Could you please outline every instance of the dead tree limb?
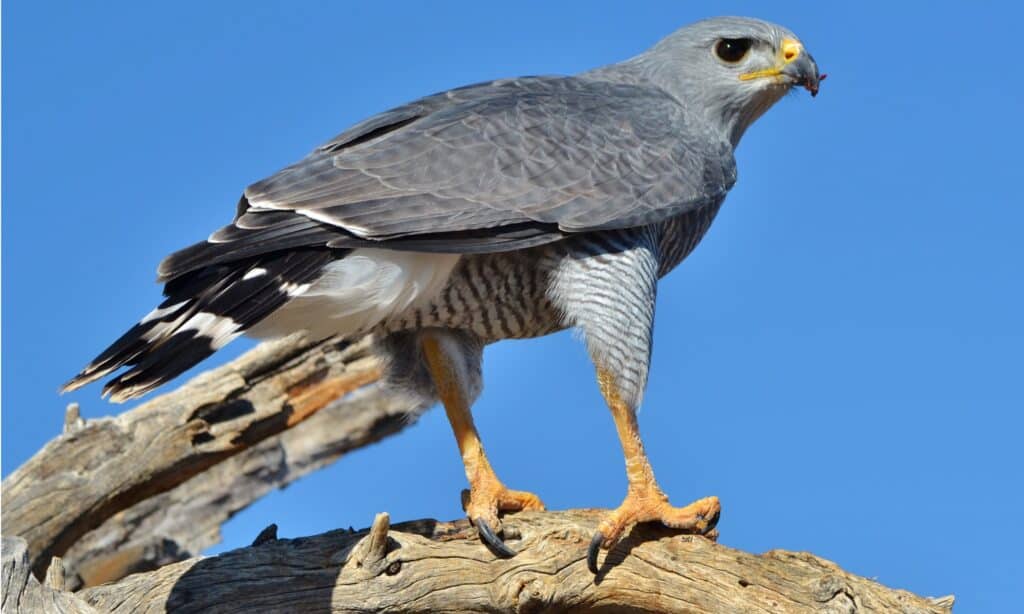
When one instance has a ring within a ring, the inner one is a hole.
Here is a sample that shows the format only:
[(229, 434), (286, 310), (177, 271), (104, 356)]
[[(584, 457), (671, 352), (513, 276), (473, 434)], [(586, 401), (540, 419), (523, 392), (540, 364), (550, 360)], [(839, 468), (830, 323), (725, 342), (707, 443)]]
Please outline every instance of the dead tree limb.
[(26, 543), (23, 539), (4, 536), (2, 542), (2, 585), (0, 585), (0, 610), (4, 613), (35, 613), (98, 614), (97, 610), (73, 594), (66, 592), (61, 588), (40, 583), (31, 573)]
[[(359, 533), (336, 531), (308, 538), (279, 540), (272, 529), (261, 532), (252, 545), (215, 557), (182, 559), (215, 541), (222, 521), (269, 490), (402, 428), (420, 410), (412, 401), (369, 383), (379, 376), (379, 362), (366, 343), (309, 342), (296, 338), (262, 347), (118, 418), (82, 421), (75, 407), (68, 408), (64, 433), (3, 482), (3, 531), (28, 538), (3, 539), (3, 612), (151, 612), (547, 611), (551, 610), (661, 612), (769, 611), (773, 612), (864, 611), (926, 613), (951, 611), (952, 597), (930, 600), (859, 578), (809, 554), (774, 551), (757, 557), (697, 537), (673, 535), (660, 527), (638, 527), (602, 560), (602, 571), (595, 579), (585, 567), (585, 551), (600, 511), (519, 513), (506, 520), (506, 538), (521, 551), (514, 559), (495, 559), (466, 522), (419, 521), (390, 527), (387, 515), (379, 515), (371, 528)], [(85, 584), (117, 580), (71, 593), (65, 589), (80, 587)], [(41, 585), (29, 571), (39, 574), (53, 560)]]
[(279, 342), (264, 344), (231, 363), (201, 375), (175, 391), (156, 398), (120, 416), (88, 421), (83, 427), (73, 414), (66, 419), (65, 431), (3, 482), (3, 530), (6, 535), (19, 535), (27, 541), (28, 558), (37, 576), (41, 577), (52, 556), (64, 554), (81, 537), (117, 513), (176, 486), (222, 462), (306, 420), (333, 401), (379, 377), (380, 362), (368, 352), (368, 343), (350, 344), (336, 340), (310, 342), (296, 336)]
[(413, 402), (378, 386), (370, 386), (355, 395), (332, 403), (307, 420), (212, 467), (171, 490), (143, 501), (113, 516), (99, 527), (85, 535), (66, 552), (64, 559), (72, 589), (116, 580), (129, 574), (153, 569), (194, 556), (220, 541), (220, 527), (233, 515), (277, 488), (282, 487), (311, 472), (331, 464), (344, 454), (375, 442), (413, 423), (418, 409)]
[(371, 612), (384, 611), (419, 612), (461, 611), (506, 612), (570, 611), (639, 612), (898, 612), (917, 614), (950, 612), (952, 598), (926, 599), (851, 574), (811, 554), (774, 551), (758, 556), (716, 544), (702, 537), (673, 535), (658, 527), (638, 527), (607, 555), (596, 578), (586, 569), (586, 548), (600, 511), (578, 511), (522, 513), (507, 517), (506, 524), (517, 529), (519, 554), (513, 559), (497, 559), (483, 546), (466, 520), (449, 523), (426, 520), (389, 527), (386, 513), (379, 515), (370, 529), (355, 533), (335, 531), (313, 537), (270, 541), (209, 558), (195, 558), (78, 592), (75, 596), (102, 612)]

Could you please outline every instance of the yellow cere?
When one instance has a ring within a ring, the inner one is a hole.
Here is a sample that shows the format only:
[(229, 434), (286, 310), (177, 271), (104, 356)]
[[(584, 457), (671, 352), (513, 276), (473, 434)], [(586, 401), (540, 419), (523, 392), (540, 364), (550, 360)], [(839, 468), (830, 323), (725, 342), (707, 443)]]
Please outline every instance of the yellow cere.
[(800, 42), (793, 39), (786, 38), (782, 42), (780, 49), (780, 53), (783, 63), (787, 64), (798, 58), (802, 52), (803, 48)]

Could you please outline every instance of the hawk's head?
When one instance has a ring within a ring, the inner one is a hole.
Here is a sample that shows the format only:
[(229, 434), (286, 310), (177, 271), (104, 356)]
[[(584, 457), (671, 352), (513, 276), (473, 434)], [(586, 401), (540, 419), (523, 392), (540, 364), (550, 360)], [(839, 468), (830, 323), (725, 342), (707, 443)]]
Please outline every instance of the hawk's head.
[(655, 83), (677, 97), (687, 107), (705, 110), (713, 124), (721, 128), (735, 144), (747, 127), (794, 86), (802, 86), (815, 96), (823, 78), (813, 58), (795, 34), (783, 27), (756, 19), (733, 17), (721, 17), (704, 20), (681, 28), (635, 59)]

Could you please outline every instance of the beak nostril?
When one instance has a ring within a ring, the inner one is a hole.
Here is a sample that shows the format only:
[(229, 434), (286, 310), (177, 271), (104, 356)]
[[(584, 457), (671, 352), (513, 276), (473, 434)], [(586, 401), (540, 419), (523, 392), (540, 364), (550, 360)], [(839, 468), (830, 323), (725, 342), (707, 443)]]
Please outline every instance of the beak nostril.
[(801, 55), (802, 47), (800, 43), (796, 40), (787, 38), (783, 40), (780, 46), (780, 50), (782, 53), (782, 58), (785, 63), (789, 63), (797, 59)]

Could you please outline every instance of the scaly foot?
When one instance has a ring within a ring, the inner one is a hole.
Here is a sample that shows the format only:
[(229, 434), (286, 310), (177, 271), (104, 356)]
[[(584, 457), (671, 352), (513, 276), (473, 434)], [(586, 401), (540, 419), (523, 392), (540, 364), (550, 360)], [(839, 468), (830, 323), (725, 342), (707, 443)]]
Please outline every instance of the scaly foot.
[(515, 556), (516, 552), (507, 546), (498, 536), (502, 530), (498, 515), (498, 511), (544, 510), (544, 506), (540, 499), (533, 493), (508, 489), (494, 476), (493, 472), (482, 472), (483, 476), (471, 482), (471, 490), (462, 490), (462, 505), (473, 525), (477, 528), (482, 541), (498, 554), (507, 557)]
[(717, 497), (712, 496), (701, 499), (681, 508), (672, 507), (668, 502), (668, 497), (657, 487), (642, 489), (631, 489), (623, 503), (600, 523), (588, 549), (588, 566), (592, 573), (598, 574), (597, 560), (599, 548), (610, 548), (621, 536), (625, 529), (635, 523), (657, 521), (669, 527), (707, 536), (715, 527), (720, 517), (720, 505)]

